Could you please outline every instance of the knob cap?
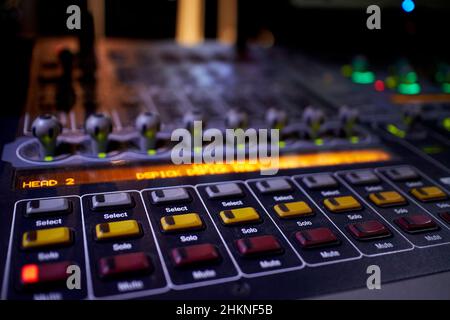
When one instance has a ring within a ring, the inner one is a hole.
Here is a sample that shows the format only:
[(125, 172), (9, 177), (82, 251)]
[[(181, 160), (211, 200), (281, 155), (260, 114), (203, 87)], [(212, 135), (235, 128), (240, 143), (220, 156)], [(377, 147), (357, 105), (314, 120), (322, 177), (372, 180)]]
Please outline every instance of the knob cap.
[(62, 126), (56, 117), (52, 115), (46, 114), (47, 115), (42, 115), (35, 119), (32, 125), (32, 130), (33, 136), (37, 138), (39, 142), (40, 146), (40, 154), (41, 158), (52, 157), (56, 155), (57, 137), (61, 134), (62, 130)]
[(282, 129), (287, 123), (287, 116), (286, 111), (272, 108), (270, 109), (269, 109), (266, 115), (266, 121), (269, 127), (269, 128)]
[(92, 152), (97, 155), (107, 153), (108, 139), (109, 135), (112, 131), (112, 121), (107, 115), (100, 113), (96, 114), (89, 116), (86, 122), (85, 127), (86, 132), (91, 136), (91, 141)]
[(205, 126), (205, 121), (203, 113), (199, 109), (195, 109), (186, 114), (183, 119), (183, 123), (186, 129), (187, 129), (191, 132), (194, 132), (194, 123), (198, 121), (202, 121), (203, 122), (203, 126)]
[(303, 122), (307, 125), (310, 130), (311, 136), (312, 139), (316, 139), (318, 137), (321, 127), (325, 121), (325, 116), (322, 110), (312, 107), (307, 107), (304, 111), (302, 119), (303, 119)]
[(140, 147), (141, 151), (146, 153), (150, 150), (156, 149), (157, 135), (158, 131), (160, 131), (161, 123), (160, 117), (158, 114), (150, 112), (144, 112), (139, 115), (136, 120), (135, 125), (137, 130), (140, 134)]
[(226, 121), (226, 126), (229, 128), (235, 129), (240, 128), (246, 128), (248, 124), (248, 118), (247, 114), (243, 111), (235, 109), (231, 109), (227, 114)]
[(353, 136), (354, 130), (355, 125), (358, 123), (359, 119), (359, 112), (355, 109), (347, 107), (348, 106), (344, 106), (340, 108), (338, 117), (340, 124), (340, 128), (343, 132), (346, 137), (349, 137)]

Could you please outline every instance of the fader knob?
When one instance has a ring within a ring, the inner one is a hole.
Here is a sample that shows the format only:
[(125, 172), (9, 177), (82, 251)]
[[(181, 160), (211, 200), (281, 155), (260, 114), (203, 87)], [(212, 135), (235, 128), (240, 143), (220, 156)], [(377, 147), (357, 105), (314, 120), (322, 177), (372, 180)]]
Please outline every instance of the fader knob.
[(160, 130), (161, 124), (160, 116), (158, 114), (150, 112), (144, 112), (139, 115), (136, 120), (135, 125), (137, 130), (140, 134), (140, 147), (141, 151), (147, 153), (151, 150), (156, 150), (157, 134)]
[(286, 111), (272, 108), (270, 109), (269, 109), (266, 115), (266, 121), (270, 129), (271, 128), (278, 129), (282, 129), (287, 123), (287, 116)]
[(86, 122), (85, 127), (86, 132), (91, 136), (91, 140), (92, 152), (99, 156), (103, 155), (107, 153), (108, 139), (109, 135), (112, 131), (112, 121), (107, 115), (100, 113), (97, 114), (94, 114), (89, 117)]
[(248, 124), (248, 118), (247, 114), (243, 111), (235, 109), (231, 109), (227, 114), (226, 120), (226, 124), (227, 128), (234, 129), (242, 128), (246, 128)]
[(44, 159), (55, 156), (58, 136), (62, 133), (62, 126), (56, 117), (48, 114), (37, 117), (34, 121), (32, 125), (32, 130), (33, 136), (37, 138), (39, 142), (40, 146), (40, 157)]
[(311, 135), (311, 138), (314, 139), (318, 138), (318, 135), (321, 128), (325, 120), (324, 112), (319, 109), (313, 107), (309, 107), (307, 108), (306, 108), (303, 114), (303, 122), (309, 127)]
[(346, 137), (350, 137), (353, 136), (354, 132), (354, 128), (357, 123), (359, 120), (359, 113), (356, 109), (350, 108), (346, 106), (344, 106), (340, 108), (338, 117), (340, 122), (340, 128), (343, 132)]
[(202, 127), (206, 127), (204, 116), (202, 112), (199, 109), (195, 109), (190, 112), (189, 112), (184, 116), (183, 121), (185, 128), (192, 132), (194, 132), (195, 127), (194, 129), (195, 122), (202, 122)]
[(416, 124), (420, 121), (421, 117), (421, 107), (418, 105), (410, 105), (403, 108), (403, 119), (402, 117), (404, 127), (407, 131), (411, 132), (414, 128)]

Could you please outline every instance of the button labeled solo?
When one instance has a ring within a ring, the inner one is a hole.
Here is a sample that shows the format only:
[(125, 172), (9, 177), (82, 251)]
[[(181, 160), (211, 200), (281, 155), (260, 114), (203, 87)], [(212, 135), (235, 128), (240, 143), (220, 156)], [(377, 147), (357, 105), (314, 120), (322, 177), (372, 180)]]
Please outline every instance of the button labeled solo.
[(189, 214), (185, 214), (169, 216), (162, 217), (160, 221), (162, 228), (165, 232), (182, 231), (186, 230), (199, 229), (203, 227), (203, 223), (200, 217), (197, 213), (190, 213)]
[(95, 228), (97, 240), (108, 240), (122, 238), (126, 238), (137, 237), (141, 235), (141, 229), (139, 223), (135, 220), (125, 220), (123, 221), (113, 222), (97, 224)]
[(326, 208), (332, 212), (337, 212), (350, 211), (361, 210), (362, 208), (361, 204), (352, 196), (344, 196), (340, 197), (330, 198), (324, 200), (324, 204)]
[(299, 202), (283, 203), (275, 205), (274, 208), (275, 211), (280, 218), (292, 218), (311, 215), (313, 212), (311, 208), (306, 202), (301, 201)]
[(25, 249), (42, 248), (46, 247), (70, 245), (73, 241), (72, 231), (66, 227), (57, 228), (38, 230), (29, 231), (24, 233), (22, 239), (22, 248)]
[(255, 209), (251, 207), (243, 208), (221, 211), (220, 214), (222, 221), (225, 225), (231, 225), (242, 224), (260, 221), (260, 217), (258, 213)]

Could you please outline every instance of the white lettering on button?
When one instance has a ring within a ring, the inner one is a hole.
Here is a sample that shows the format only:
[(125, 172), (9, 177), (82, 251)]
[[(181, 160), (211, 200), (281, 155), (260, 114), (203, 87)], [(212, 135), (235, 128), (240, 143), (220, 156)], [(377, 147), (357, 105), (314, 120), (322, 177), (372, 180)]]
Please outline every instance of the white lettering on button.
[(222, 202), (222, 206), (224, 207), (228, 207), (235, 206), (243, 205), (243, 203), (240, 199), (239, 201), (234, 201)]
[(394, 209), (394, 212), (397, 214), (406, 214), (408, 213), (408, 209), (404, 208), (399, 208), (401, 209)]
[(128, 217), (128, 213), (126, 212), (122, 212), (124, 213), (116, 213), (108, 214), (104, 214), (104, 219), (106, 220), (117, 219), (126, 218)]
[(187, 206), (182, 206), (184, 207), (171, 207), (173, 208), (168, 207), (165, 209), (166, 213), (183, 212), (188, 211), (188, 210)]
[(282, 265), (281, 261), (276, 259), (277, 260), (269, 260), (271, 261), (264, 260), (259, 262), (261, 268), (265, 269), (269, 268), (280, 267)]
[(280, 201), (285, 201), (294, 200), (294, 197), (291, 195), (287, 195), (289, 196), (275, 196), (273, 197), (275, 201), (279, 202)]
[(437, 203), (436, 206), (441, 209), (449, 208), (450, 206), (450, 204), (448, 203)]
[(128, 243), (116, 244), (118, 243), (114, 244), (113, 245), (113, 251), (117, 252), (120, 251), (131, 250), (132, 248), (132, 244)]
[(424, 237), (426, 240), (431, 242), (432, 241), (437, 241), (442, 240), (442, 237), (441, 236), (436, 234), (437, 235), (428, 235)]
[(190, 235), (188, 236), (180, 236), (180, 239), (182, 243), (189, 242), (193, 242), (198, 240), (198, 236), (194, 235)]
[(194, 271), (193, 270), (192, 275), (195, 280), (199, 280), (204, 279), (216, 277), (216, 273), (215, 270), (206, 270), (202, 271)]
[(55, 260), (59, 259), (59, 253), (57, 252), (51, 251), (53, 252), (42, 252), (38, 253), (38, 260), (42, 262), (43, 261), (48, 261)]
[(258, 231), (258, 229), (256, 228), (242, 228), (241, 231), (244, 234), (250, 234), (257, 233)]
[(418, 182), (410, 182), (406, 183), (406, 186), (410, 188), (419, 187), (423, 186), (423, 183), (420, 181), (416, 181)]
[(52, 292), (48, 293), (42, 293), (34, 294), (33, 296), (33, 300), (39, 300), (37, 301), (46, 300), (62, 300), (63, 298), (62, 294), (58, 292)]
[(376, 243), (374, 244), (377, 249), (381, 250), (393, 248), (395, 246), (390, 242), (387, 242), (383, 243)]
[(383, 188), (380, 184), (380, 186), (371, 186), (365, 187), (365, 190), (368, 192), (378, 192), (383, 190)]
[(332, 191), (322, 191), (321, 193), (323, 197), (327, 197), (336, 196), (340, 195), (340, 191), (338, 190), (334, 190)]
[(309, 221), (297, 221), (297, 224), (299, 227), (312, 226), (313, 223), (312, 222), (308, 220)]
[(338, 257), (340, 256), (340, 252), (336, 251), (323, 251), (321, 252), (320, 253), (321, 257), (324, 258), (331, 258)]
[(347, 215), (347, 218), (350, 220), (359, 220), (363, 218), (362, 215), (358, 214), (355, 214), (351, 215)]
[(36, 221), (36, 227), (43, 227), (48, 226), (61, 225), (62, 223), (62, 219), (56, 219), (54, 220), (40, 220)]
[(137, 290), (143, 289), (144, 288), (144, 284), (142, 281), (138, 280), (133, 280), (135, 281), (128, 281), (118, 282), (117, 285), (118, 291), (123, 292)]

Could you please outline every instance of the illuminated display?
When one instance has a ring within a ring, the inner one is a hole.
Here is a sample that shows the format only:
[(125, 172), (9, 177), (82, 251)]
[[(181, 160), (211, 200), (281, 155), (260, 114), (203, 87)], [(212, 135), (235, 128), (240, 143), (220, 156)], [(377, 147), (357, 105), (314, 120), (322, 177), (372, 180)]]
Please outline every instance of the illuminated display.
[[(247, 161), (228, 164), (197, 164), (175, 165), (171, 164), (140, 166), (138, 167), (127, 167), (70, 171), (58, 171), (27, 174), (18, 173), (16, 179), (16, 187), (20, 189), (32, 189), (62, 186), (70, 186), (86, 184), (115, 182), (126, 181), (137, 181), (198, 176), (254, 172), (271, 168), (261, 163), (252, 163)], [(286, 155), (279, 158), (278, 169), (291, 169), (363, 163), (387, 161), (391, 159), (391, 155), (385, 151), (378, 149), (369, 149), (367, 150), (359, 150), (326, 152), (297, 155)]]

